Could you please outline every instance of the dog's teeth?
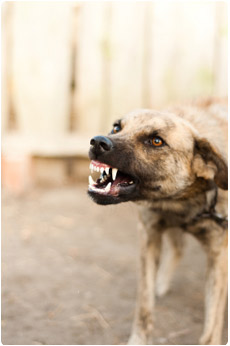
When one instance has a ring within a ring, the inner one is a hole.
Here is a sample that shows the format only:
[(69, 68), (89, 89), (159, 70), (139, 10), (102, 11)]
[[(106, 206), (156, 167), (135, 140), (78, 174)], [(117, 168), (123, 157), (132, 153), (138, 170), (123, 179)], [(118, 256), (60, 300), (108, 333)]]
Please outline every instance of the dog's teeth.
[(95, 166), (93, 166), (93, 170), (96, 171), (97, 171), (97, 167)]
[(89, 178), (89, 185), (91, 186), (95, 184), (95, 183), (92, 177), (90, 175)]
[(103, 175), (104, 174), (101, 174), (100, 179), (100, 181), (101, 183), (105, 181), (105, 179)]
[(115, 181), (118, 170), (119, 169), (113, 168), (112, 171), (112, 179)]
[(105, 171), (108, 176), (109, 173), (109, 169), (111, 168), (107, 167), (106, 166)]
[(100, 170), (100, 168), (98, 167), (96, 169), (98, 173)]
[(104, 168), (102, 168), (104, 167), (100, 168), (100, 172), (103, 173), (104, 172)]
[(89, 185), (89, 188), (92, 190), (97, 192), (98, 190), (96, 187)]
[(129, 184), (133, 184), (135, 182), (131, 181), (130, 180)]
[(109, 192), (111, 187), (111, 182), (109, 183), (108, 184), (105, 188), (104, 190), (105, 192)]

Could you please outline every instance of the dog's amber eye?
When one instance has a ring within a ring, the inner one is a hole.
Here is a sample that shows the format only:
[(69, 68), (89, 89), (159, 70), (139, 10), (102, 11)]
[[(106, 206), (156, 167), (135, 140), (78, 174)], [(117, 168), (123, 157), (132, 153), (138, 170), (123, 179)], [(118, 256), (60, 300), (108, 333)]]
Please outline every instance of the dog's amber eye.
[(112, 134), (116, 134), (117, 132), (121, 131), (121, 126), (119, 124), (115, 124), (113, 127), (112, 132)]
[(155, 136), (152, 140), (152, 142), (153, 146), (158, 147), (162, 146), (164, 144), (163, 140), (159, 137)]

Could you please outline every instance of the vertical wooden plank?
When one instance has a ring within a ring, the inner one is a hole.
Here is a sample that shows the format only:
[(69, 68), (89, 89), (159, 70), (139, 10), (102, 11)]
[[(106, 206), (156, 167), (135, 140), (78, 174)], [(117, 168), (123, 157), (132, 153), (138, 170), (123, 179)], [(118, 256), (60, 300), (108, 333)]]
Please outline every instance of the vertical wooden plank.
[(71, 132), (77, 129), (77, 117), (75, 105), (76, 91), (76, 65), (77, 53), (78, 47), (77, 47), (79, 31), (78, 33), (78, 17), (80, 5), (81, 4), (77, 2), (73, 4), (72, 11), (72, 15), (71, 36), (71, 70), (70, 97), (70, 106), (69, 127), (69, 131)]
[(159, 105), (164, 105), (170, 102), (175, 102), (202, 95), (209, 95), (213, 93), (214, 84), (213, 65), (213, 60), (214, 48), (213, 44), (214, 30), (215, 6), (214, 2), (189, 2), (185, 3), (181, 2), (176, 3), (172, 2), (156, 2), (154, 8), (153, 35), (153, 57), (152, 64), (150, 68), (151, 82), (151, 93), (152, 97), (151, 102), (153, 108)]
[(75, 106), (77, 117), (77, 130), (81, 133), (90, 136), (101, 131), (101, 122), (100, 122), (103, 106), (103, 94), (102, 90), (103, 82), (103, 75), (104, 71), (103, 66), (103, 44), (107, 34), (105, 30), (106, 12), (108, 4), (105, 2), (86, 2), (81, 4), (79, 11), (79, 21), (78, 26), (80, 34), (78, 36), (76, 68), (76, 99)]
[(145, 17), (146, 3), (136, 2), (112, 3), (112, 21), (111, 44), (111, 114), (108, 118), (107, 126), (111, 126), (111, 119), (115, 119), (136, 108), (143, 107), (143, 90), (146, 86), (143, 84), (144, 38), (144, 21)]
[(215, 26), (214, 49), (214, 76), (215, 82), (214, 89), (215, 95), (220, 96), (226, 96), (228, 93), (228, 4), (225, 2), (216, 2), (215, 7), (216, 12), (215, 21)]
[(70, 53), (71, 10), (72, 4), (68, 2), (14, 2), (13, 25), (13, 77), (12, 81), (13, 85), (13, 95), (16, 108), (20, 131), (28, 135), (37, 136), (56, 136), (66, 132), (68, 128), (70, 100), (71, 60)]
[(105, 10), (104, 28), (103, 29), (104, 31), (102, 43), (102, 110), (101, 115), (100, 128), (103, 132), (108, 131), (108, 123), (111, 117), (111, 95), (112, 79), (111, 81), (112, 73), (112, 68), (111, 64), (112, 54), (112, 50), (113, 50), (111, 38), (112, 26), (113, 10), (112, 3), (107, 3)]
[(16, 125), (16, 119), (15, 121), (12, 99), (11, 73), (12, 65), (12, 15), (13, 3), (5, 2), (2, 6), (2, 10), (1, 17), (2, 21), (1, 42), (1, 87), (1, 124), (2, 134), (4, 134), (7, 130), (14, 129)]
[(144, 25), (143, 42), (143, 60), (142, 65), (143, 69), (142, 92), (142, 106), (145, 108), (150, 108), (151, 106), (151, 87), (150, 68), (153, 62), (153, 20), (154, 2), (148, 2), (145, 6), (144, 20), (143, 27)]

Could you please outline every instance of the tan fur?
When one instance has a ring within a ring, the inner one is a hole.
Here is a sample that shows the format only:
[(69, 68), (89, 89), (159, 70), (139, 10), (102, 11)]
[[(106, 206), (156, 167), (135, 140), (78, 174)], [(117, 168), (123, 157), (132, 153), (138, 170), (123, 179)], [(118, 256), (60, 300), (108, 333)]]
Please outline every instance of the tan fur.
[[(199, 198), (194, 200), (194, 206), (190, 203), (190, 212), (196, 214), (197, 203), (205, 203), (198, 187), (193, 186), (179, 194), (178, 201), (174, 198), (165, 200), (158, 199), (157, 201), (139, 202), (143, 228), (144, 246), (142, 245), (142, 257), (140, 269), (141, 270), (139, 296), (137, 302), (136, 314), (132, 334), (129, 340), (129, 344), (145, 344), (152, 341), (148, 331), (153, 329), (152, 303), (155, 293), (161, 296), (168, 291), (172, 274), (182, 254), (183, 238), (183, 229), (177, 228), (177, 219), (173, 225), (174, 213), (181, 213), (185, 209), (180, 199), (182, 195), (186, 198), (194, 196), (195, 192), (199, 194)], [(222, 104), (218, 114), (218, 106), (210, 102), (201, 107), (195, 106), (178, 107), (174, 109), (177, 115), (186, 121), (186, 125), (172, 115), (169, 117), (177, 123), (165, 136), (173, 149), (187, 153), (181, 164), (181, 176), (189, 175), (190, 179), (195, 182), (197, 178), (201, 177), (205, 180), (214, 180), (216, 174), (219, 174), (217, 165), (212, 161), (205, 161), (200, 153), (192, 155), (192, 145), (194, 138), (205, 138), (215, 149), (215, 154), (225, 161), (227, 160), (227, 118), (223, 114), (223, 108), (227, 106)], [(185, 230), (192, 234), (200, 240), (207, 254), (208, 260), (207, 277), (205, 291), (205, 314), (204, 329), (200, 340), (200, 344), (221, 344), (221, 335), (227, 290), (227, 231), (211, 220), (203, 220)], [(216, 209), (225, 215), (227, 214), (227, 192), (220, 189)], [(156, 268), (159, 261), (159, 249), (162, 243), (161, 236), (165, 231), (168, 238), (168, 250), (163, 252), (158, 272)], [(155, 265), (151, 263), (152, 281), (144, 275), (150, 265), (147, 260), (149, 247), (157, 254), (151, 254)], [(180, 189), (180, 184), (170, 176), (164, 187), (169, 195), (172, 189), (171, 184)], [(160, 227), (158, 209), (167, 212), (167, 217), (171, 220)], [(134, 133), (137, 125), (138, 115), (133, 124), (126, 130)], [(151, 286), (151, 293), (145, 294), (140, 290), (148, 292), (147, 285)], [(164, 126), (164, 116), (162, 119), (156, 126)], [(146, 117), (141, 119), (142, 127)], [(149, 236), (149, 228), (151, 228), (151, 236)], [(150, 327), (146, 326), (149, 320)], [(185, 160), (189, 161), (184, 165)]]
[[(153, 317), (155, 294), (162, 295), (169, 289), (170, 279), (183, 251), (183, 232), (188, 232), (195, 236), (202, 244), (207, 254), (208, 261), (205, 294), (205, 315), (203, 332), (200, 340), (200, 344), (220, 344), (227, 290), (227, 235), (226, 222), (222, 224), (217, 222), (212, 213), (215, 203), (215, 211), (227, 217), (227, 199), (228, 179), (227, 156), (227, 104), (222, 100), (207, 100), (190, 105), (178, 106), (161, 112), (152, 110), (137, 110), (128, 114), (119, 121), (119, 131), (112, 132), (106, 137), (100, 137), (100, 141), (95, 137), (91, 143), (90, 157), (116, 168), (136, 181), (132, 193), (121, 196), (105, 196), (91, 192), (92, 197), (98, 204), (105, 204), (118, 203), (130, 200), (136, 202), (139, 206), (141, 224), (140, 241), (141, 245), (140, 266), (138, 295), (134, 322), (129, 344), (145, 344), (151, 342), (152, 332), (154, 328), (154, 317)], [(164, 141), (163, 145), (156, 149), (151, 140), (156, 136), (160, 137)], [(161, 255), (162, 240), (167, 240), (167, 252), (164, 247)], [(204, 218), (199, 216), (208, 213), (208, 217)], [(111, 143), (109, 147), (103, 148), (107, 143)]]

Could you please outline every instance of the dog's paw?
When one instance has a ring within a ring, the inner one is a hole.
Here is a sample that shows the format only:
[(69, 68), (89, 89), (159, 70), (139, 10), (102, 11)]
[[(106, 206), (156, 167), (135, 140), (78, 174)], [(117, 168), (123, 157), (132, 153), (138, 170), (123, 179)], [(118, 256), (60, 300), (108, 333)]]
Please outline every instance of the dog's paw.
[(142, 337), (135, 333), (131, 335), (128, 341), (128, 345), (146, 345), (146, 338)]

